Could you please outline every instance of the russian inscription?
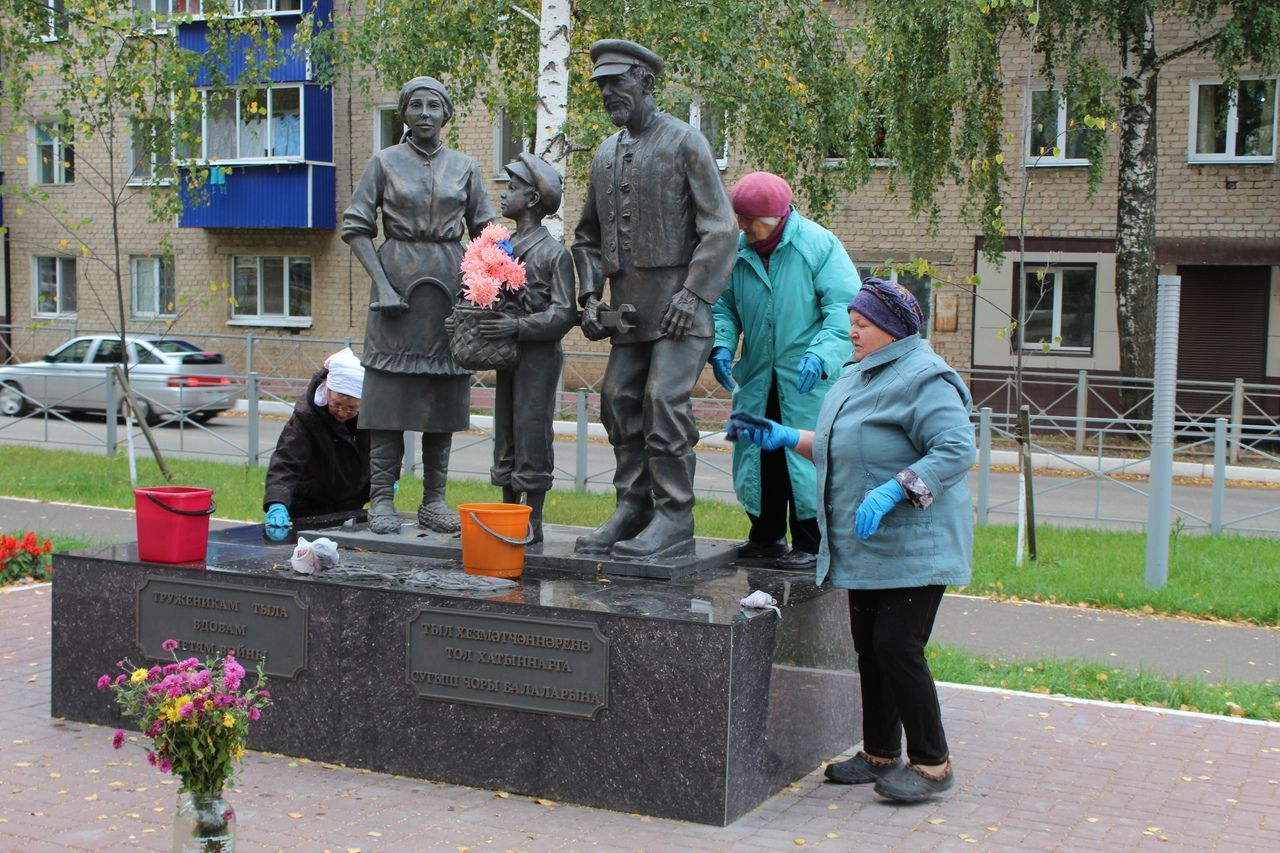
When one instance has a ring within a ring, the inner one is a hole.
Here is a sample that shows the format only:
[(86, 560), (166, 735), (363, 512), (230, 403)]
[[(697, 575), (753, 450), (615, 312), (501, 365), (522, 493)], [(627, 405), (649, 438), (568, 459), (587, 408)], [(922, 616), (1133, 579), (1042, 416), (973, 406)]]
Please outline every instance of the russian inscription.
[(136, 641), (143, 655), (152, 660), (171, 660), (171, 655), (161, 647), (166, 638), (178, 641), (177, 656), (222, 656), (232, 649), (237, 659), (251, 668), (262, 662), (264, 673), (277, 678), (293, 679), (306, 667), (308, 607), (294, 594), (235, 585), (148, 577), (137, 593)]
[(424, 698), (591, 719), (608, 703), (608, 641), (593, 624), (465, 611), (447, 608), (422, 608), (408, 624), (407, 677), (417, 694)]

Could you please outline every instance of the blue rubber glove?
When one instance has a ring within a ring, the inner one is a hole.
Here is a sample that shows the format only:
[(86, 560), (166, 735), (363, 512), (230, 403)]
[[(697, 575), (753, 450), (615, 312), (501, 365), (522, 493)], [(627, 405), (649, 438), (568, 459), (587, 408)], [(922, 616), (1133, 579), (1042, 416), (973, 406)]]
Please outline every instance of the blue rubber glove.
[(798, 444), (800, 436), (796, 429), (747, 412), (739, 411), (732, 413), (726, 428), (726, 437), (733, 442), (744, 439), (753, 443), (768, 451), (776, 450), (780, 448), (795, 448)]
[(732, 354), (726, 347), (718, 346), (713, 348), (709, 358), (715, 378), (726, 390), (733, 391), (736, 386), (732, 377)]
[(281, 503), (273, 503), (268, 508), (265, 519), (265, 532), (268, 538), (274, 541), (282, 541), (287, 538), (292, 523), (286, 506)]
[(823, 373), (823, 365), (820, 357), (811, 352), (805, 352), (798, 363), (797, 369), (799, 374), (796, 382), (797, 390), (802, 394), (809, 394), (816, 386)]
[(905, 493), (900, 483), (895, 479), (890, 479), (867, 494), (857, 509), (855, 519), (855, 532), (860, 539), (865, 540), (874, 534), (884, 516), (899, 502), (905, 498)]

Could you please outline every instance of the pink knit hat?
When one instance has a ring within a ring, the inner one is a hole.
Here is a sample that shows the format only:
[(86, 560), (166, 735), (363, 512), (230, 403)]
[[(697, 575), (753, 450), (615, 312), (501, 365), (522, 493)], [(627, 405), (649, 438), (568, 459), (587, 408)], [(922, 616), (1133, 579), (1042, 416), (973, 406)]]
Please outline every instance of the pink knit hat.
[(747, 174), (739, 180), (730, 193), (731, 204), (735, 213), (741, 216), (752, 218), (781, 217), (787, 213), (793, 198), (793, 193), (788, 183), (783, 178), (768, 172), (758, 171)]

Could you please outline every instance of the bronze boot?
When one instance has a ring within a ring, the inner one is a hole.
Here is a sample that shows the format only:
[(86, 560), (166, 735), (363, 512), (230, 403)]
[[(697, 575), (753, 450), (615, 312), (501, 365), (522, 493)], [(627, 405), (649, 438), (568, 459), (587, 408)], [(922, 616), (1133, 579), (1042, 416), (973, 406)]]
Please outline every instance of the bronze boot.
[(403, 433), (389, 430), (376, 430), (372, 432), (370, 446), (370, 507), (368, 513), (369, 531), (381, 535), (399, 533), (402, 524), (394, 503), (395, 484), (399, 478), (403, 453)]
[(646, 453), (643, 444), (615, 446), (616, 464), (614, 482), (618, 503), (613, 514), (602, 524), (590, 533), (578, 538), (575, 547), (575, 553), (587, 555), (606, 555), (616, 542), (637, 535), (653, 518), (652, 497)]
[(693, 499), (693, 476), (696, 457), (692, 453), (677, 457), (656, 457), (648, 460), (656, 506), (655, 514), (645, 528), (633, 537), (618, 541), (611, 549), (612, 556), (623, 559), (641, 559), (676, 556), (692, 552), (694, 546)]
[(458, 516), (444, 501), (448, 475), (448, 466), (451, 448), (451, 433), (424, 433), (422, 437), (422, 455), (424, 488), (422, 501), (417, 511), (417, 520), (419, 528), (443, 534), (456, 534), (462, 529)]

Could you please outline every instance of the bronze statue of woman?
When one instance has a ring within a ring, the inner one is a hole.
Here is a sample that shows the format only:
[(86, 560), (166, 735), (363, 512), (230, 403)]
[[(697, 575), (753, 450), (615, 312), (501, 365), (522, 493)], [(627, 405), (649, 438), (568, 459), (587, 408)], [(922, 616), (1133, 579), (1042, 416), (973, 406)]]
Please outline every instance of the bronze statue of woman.
[[(400, 91), (399, 113), (409, 132), (403, 142), (378, 152), (369, 162), (343, 217), (342, 236), (371, 277), (373, 283), (362, 362), (366, 370), (359, 428), (371, 430), (369, 526), (377, 534), (397, 533), (401, 527), (393, 499), (403, 454), (403, 432), (421, 430), (424, 491), (417, 515), (418, 527), (447, 534), (459, 531), (458, 517), (444, 502), (452, 433), (469, 428), (470, 373), (453, 362), (444, 324), (452, 309), (461, 280), (460, 267), (463, 235), (475, 236), (496, 217), (476, 161), (444, 146), (440, 132), (455, 112), (445, 87), (432, 77), (410, 79)], [(381, 210), (384, 241), (375, 249), (377, 211)]]

